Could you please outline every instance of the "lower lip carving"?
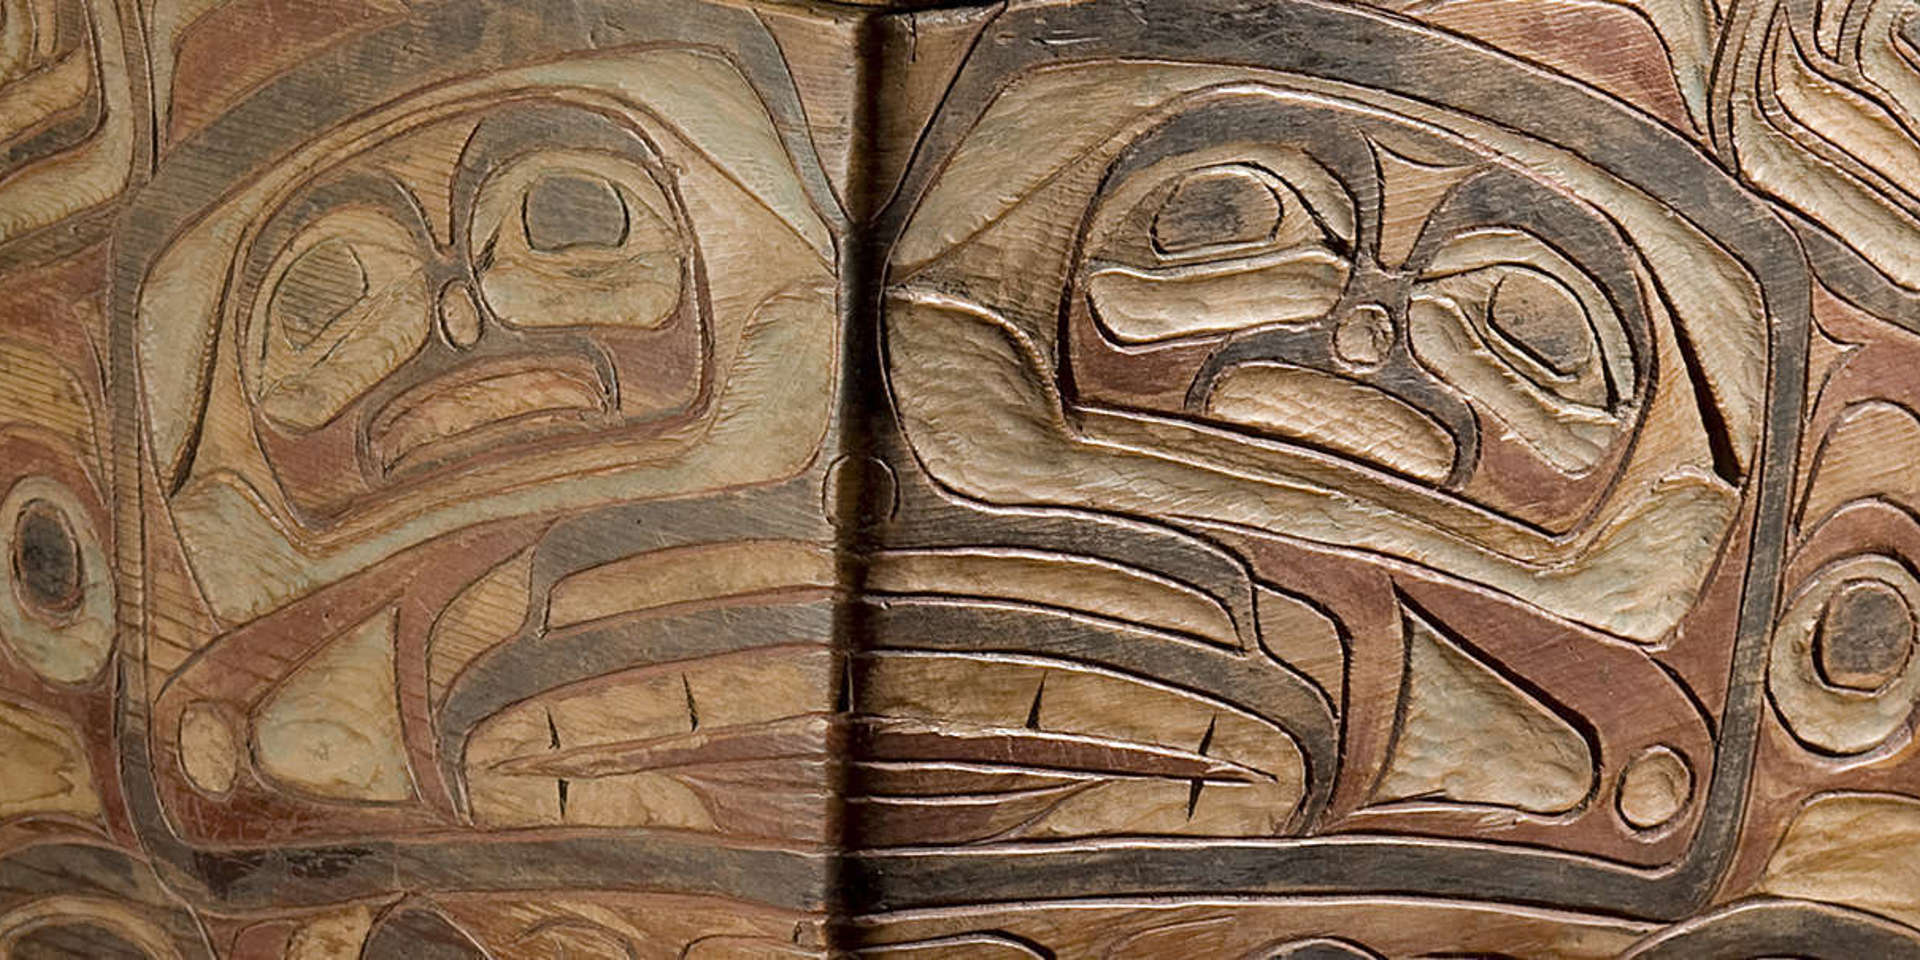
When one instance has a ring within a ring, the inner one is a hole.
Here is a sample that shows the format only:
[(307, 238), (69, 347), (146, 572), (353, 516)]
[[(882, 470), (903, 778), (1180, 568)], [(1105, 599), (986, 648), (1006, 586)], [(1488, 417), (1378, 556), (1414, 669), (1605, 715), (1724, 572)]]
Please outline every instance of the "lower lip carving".
[(367, 428), (368, 447), (375, 463), (386, 473), (466, 454), (525, 433), (541, 433), (557, 429), (563, 431), (608, 415), (614, 406), (612, 392), (591, 364), (543, 358), (540, 362), (487, 366), (474, 371), (444, 376), (400, 395), (379, 411)]

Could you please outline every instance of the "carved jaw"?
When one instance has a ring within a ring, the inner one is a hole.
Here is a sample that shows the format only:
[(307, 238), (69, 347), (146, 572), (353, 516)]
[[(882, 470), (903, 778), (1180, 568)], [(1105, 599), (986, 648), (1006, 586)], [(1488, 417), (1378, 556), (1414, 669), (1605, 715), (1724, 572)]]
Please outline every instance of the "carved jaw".
[[(413, 830), (449, 836), (540, 827), (599, 828), (627, 835), (646, 827), (803, 844), (825, 842), (822, 814), (835, 674), (829, 647), (836, 568), (817, 515), (810, 526), (803, 511), (819, 504), (817, 484), (800, 483), (662, 512), (645, 505), (609, 508), (543, 526), (511, 520), (470, 530), (380, 564), (223, 636), (169, 682), (153, 705), (155, 723), (170, 748), (161, 761), (163, 801), (194, 843), (248, 843), (224, 810), (267, 804), (306, 841)], [(790, 515), (793, 538), (704, 541), (631, 553), (634, 543), (593, 537), (594, 530), (651, 528), (671, 541), (676, 523), (721, 534), (755, 508)], [(286, 665), (264, 673), (244, 666), (264, 660)]]
[[(832, 727), (834, 668), (827, 635), (835, 570), (831, 550), (803, 541), (763, 540), (700, 544), (634, 554), (557, 574), (544, 571), (566, 561), (563, 550), (521, 554), (463, 590), (436, 623), (428, 643), (427, 668), (443, 766), (463, 816), (483, 830), (544, 827), (669, 828), (808, 843), (828, 842), (822, 805), (829, 762), (842, 745)], [(525, 595), (530, 587), (537, 604), (525, 625), (495, 608), (496, 598)]]

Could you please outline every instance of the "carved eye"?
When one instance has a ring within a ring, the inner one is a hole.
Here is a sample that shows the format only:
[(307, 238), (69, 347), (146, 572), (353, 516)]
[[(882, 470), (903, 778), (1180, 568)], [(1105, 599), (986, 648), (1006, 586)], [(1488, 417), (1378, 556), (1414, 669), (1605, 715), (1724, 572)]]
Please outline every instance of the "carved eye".
[(106, 558), (106, 547), (92, 523), (82, 498), (90, 496), (49, 475), (34, 475), (17, 480), (0, 503), (0, 577), (0, 621), (0, 644), (42, 676), (61, 683), (79, 683), (97, 675), (111, 652), (114, 637), (112, 569)]
[(522, 223), (530, 248), (541, 253), (559, 253), (577, 247), (619, 248), (624, 243), (629, 233), (629, 211), (617, 188), (600, 177), (561, 174), (542, 178), (525, 193), (522, 206)]
[(59, 506), (46, 500), (33, 500), (23, 505), (16, 523), (12, 564), (21, 599), (27, 607), (56, 622), (80, 604), (84, 585), (80, 547), (71, 521)]
[(1272, 239), (1279, 229), (1285, 209), (1270, 183), (1246, 167), (1223, 167), (1199, 171), (1185, 178), (1170, 192), (1154, 218), (1151, 231), (1155, 249), (1164, 254), (1183, 254), (1211, 247), (1263, 243)]
[(1094, 317), (1108, 337), (1124, 343), (1140, 344), (1228, 332), (1259, 324), (1305, 322), (1323, 316), (1337, 301), (1346, 282), (1352, 233), (1352, 202), (1338, 182), (1302, 154), (1282, 151), (1255, 162), (1216, 163), (1168, 170), (1159, 166), (1140, 172), (1105, 198), (1091, 230), (1085, 286)]
[(1602, 302), (1591, 306), (1570, 286), (1571, 281), (1529, 265), (1507, 263), (1471, 270), (1448, 278), (1434, 286), (1450, 294), (1485, 351), (1523, 380), (1564, 400), (1595, 407), (1606, 407), (1610, 393), (1608, 379), (1599, 362), (1602, 351), (1595, 332), (1596, 321), (1612, 322), (1612, 310)]
[(539, 327), (606, 325), (655, 328), (665, 325), (680, 309), (689, 250), (666, 192), (643, 165), (622, 158), (584, 153), (537, 153), (501, 168), (480, 190), (472, 226), (472, 241), (483, 298), (494, 315), (511, 327)]
[(1543, 241), (1522, 231), (1502, 228), (1475, 231), (1449, 240), (1417, 283), (1409, 309), (1409, 336), (1417, 361), (1507, 425), (1547, 461), (1564, 470), (1578, 471), (1596, 464), (1622, 422), (1619, 405), (1632, 394), (1634, 375), (1627, 333), (1614, 307), (1590, 275)]
[(1559, 379), (1574, 377), (1591, 362), (1597, 349), (1587, 312), (1573, 292), (1550, 276), (1522, 268), (1501, 272), (1490, 293), (1486, 309), (1488, 325), (1502, 343)]
[(296, 351), (306, 350), (331, 324), (367, 296), (368, 287), (367, 271), (350, 243), (337, 239), (326, 239), (299, 255), (287, 268), (269, 301), (269, 316), (288, 347)]
[(302, 230), (268, 267), (251, 328), (252, 388), (263, 413), (278, 425), (293, 430), (312, 430), (329, 422), (357, 398), (392, 373), (424, 344), (430, 326), (430, 298), (424, 266), (411, 233), (383, 213), (368, 207), (344, 207), (324, 215)]

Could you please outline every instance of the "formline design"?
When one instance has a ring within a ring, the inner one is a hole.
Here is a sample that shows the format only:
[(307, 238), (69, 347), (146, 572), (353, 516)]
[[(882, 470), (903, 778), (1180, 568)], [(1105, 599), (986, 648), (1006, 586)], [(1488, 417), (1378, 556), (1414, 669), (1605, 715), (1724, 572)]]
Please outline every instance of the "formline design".
[(1920, 24), (1920, 0), (873, 0), (0, 0), (0, 779), (0, 960), (415, 960), (833, 958), (1920, 958)]

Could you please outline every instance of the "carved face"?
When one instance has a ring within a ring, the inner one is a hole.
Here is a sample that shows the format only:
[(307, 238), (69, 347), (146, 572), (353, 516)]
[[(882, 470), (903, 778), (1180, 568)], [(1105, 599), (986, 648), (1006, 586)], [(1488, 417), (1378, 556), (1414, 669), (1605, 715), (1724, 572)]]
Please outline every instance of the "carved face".
[[(240, 374), (259, 439), (293, 505), (320, 522), (365, 505), (391, 489), (446, 474), (484, 457), (556, 455), (609, 434), (656, 434), (695, 415), (711, 378), (705, 271), (676, 184), (641, 132), (593, 111), (551, 103), (459, 116), (418, 130), (305, 186), (270, 216), (242, 256), (232, 303), (242, 349)], [(427, 167), (415, 185), (382, 171), (384, 164), (449, 154), (458, 144), (457, 161), (447, 169)], [(437, 225), (421, 192), (452, 202), (452, 222)]]
[[(158, 800), (187, 843), (260, 848), (249, 823), (273, 822), (278, 843), (463, 828), (664, 826), (763, 837), (819, 827), (821, 817), (768, 811), (817, 796), (824, 734), (808, 716), (826, 690), (824, 591), (833, 579), (815, 467), (832, 410), (838, 335), (832, 240), (766, 107), (733, 62), (711, 53), (657, 47), (485, 75), (412, 94), (291, 150), (264, 170), (232, 171), (237, 187), (153, 243), (130, 295), (150, 464), (160, 487), (148, 556), (156, 621), (183, 615), (184, 633), (149, 635), (150, 660), (173, 673), (151, 696)], [(690, 772), (718, 754), (766, 739), (778, 748), (749, 791), (722, 773)], [(748, 708), (728, 691), (745, 647), (785, 644), (780, 654), (750, 657), (767, 682)], [(564, 855), (538, 851), (493, 857), (495, 877)], [(750, 607), (776, 623), (760, 631), (711, 606)], [(397, 883), (391, 870), (363, 864), (369, 889)], [(195, 647), (196, 658), (167, 662), (170, 642)], [(262, 109), (248, 100), (218, 122)]]
[[(1222, 68), (1100, 64), (1035, 71), (995, 102), (922, 200), (895, 254), (889, 351), (908, 436), (935, 476), (988, 501), (1070, 504), (1215, 523), (1385, 554), (1506, 591), (1552, 613), (1638, 641), (1656, 641), (1690, 606), (1727, 532), (1754, 455), (1764, 379), (1764, 312), (1755, 280), (1691, 225), (1569, 154), (1450, 114), (1318, 82), (1255, 76)], [(1008, 161), (990, 146), (1021, 135), (1042, 98), (1112, 98), (1128, 82), (1139, 88), (1050, 153)], [(982, 379), (930, 375), (956, 362), (932, 357), (967, 357)], [(1624, 601), (1604, 584), (1640, 584)], [(1085, 210), (1079, 223), (1060, 223), (1059, 209)], [(1020, 464), (1059, 463), (1047, 478)]]
[(718, 58), (666, 50), (542, 71), (539, 86), (513, 72), (419, 96), (333, 133), (257, 178), (176, 237), (156, 258), (139, 293), (138, 331), (147, 424), (163, 487), (191, 563), (219, 617), (244, 621), (414, 545), (483, 521), (756, 483), (789, 476), (812, 458), (829, 414), (833, 289), (829, 242), (770, 126), (718, 120), (708, 106), (666, 94), (641, 104), (607, 92), (623, 69), (678, 78), (660, 89), (696, 89), (746, 110), (754, 95), (737, 72)]
[[(1687, 140), (1570, 82), (1408, 23), (1314, 3), (1222, 12), (1077, 9), (1004, 16), (953, 85), (904, 184), (887, 278), (884, 348), (911, 528), (876, 559), (870, 585), (918, 571), (923, 544), (947, 550), (945, 583), (927, 573), (874, 614), (878, 651), (854, 699), (874, 729), (913, 731), (861, 809), (949, 807), (990, 814), (873, 834), (914, 850), (884, 860), (910, 883), (936, 875), (988, 903), (1112, 893), (1113, 878), (1167, 871), (1128, 890), (1178, 894), (1221, 874), (1276, 894), (1372, 891), (1411, 883), (1442, 896), (1525, 898), (1541, 883), (1643, 905), (1688, 896), (1738, 822), (1743, 769), (1714, 740), (1751, 733), (1776, 559), (1742, 519), (1778, 496), (1791, 454), (1800, 373), (1791, 361), (1809, 314), (1802, 259), (1788, 231)], [(1108, 760), (1065, 766), (1052, 739), (1068, 735), (1239, 769), (1177, 789)], [(1163, 600), (1120, 609), (1099, 587), (1128, 578), (1191, 589), (1214, 606)], [(1225, 865), (1236, 842), (1162, 843), (1179, 834), (1251, 839), (1245, 874)], [(1202, 695), (1185, 722), (1156, 684)], [(1029, 839), (1097, 836), (1099, 847), (1047, 850)], [(967, 747), (983, 769), (950, 776), (943, 766)], [(1057, 37), (1076, 37), (1075, 62), (1056, 60)], [(1298, 750), (1259, 750), (1274, 727)], [(957, 846), (1006, 842), (1003, 860)], [(1114, 869), (1078, 880), (1090, 855)], [(1074, 700), (1100, 678), (1099, 708)], [(1234, 730), (1223, 721), (1243, 709), (1258, 722)], [(1030, 776), (1066, 768), (1072, 784)]]
[[(1568, 507), (1589, 508), (1609, 470), (1636, 425), (1649, 388), (1651, 336), (1632, 251), (1600, 212), (1436, 133), (1336, 109), (1243, 101), (1199, 107), (1152, 131), (1126, 148), (1095, 198), (1073, 278), (1064, 366), (1082, 403), (1151, 410), (1311, 447), (1459, 494), (1559, 530), (1568, 523)], [(1207, 134), (1223, 127), (1247, 139), (1222, 145)], [(1528, 482), (1530, 496), (1513, 496), (1515, 481)]]

